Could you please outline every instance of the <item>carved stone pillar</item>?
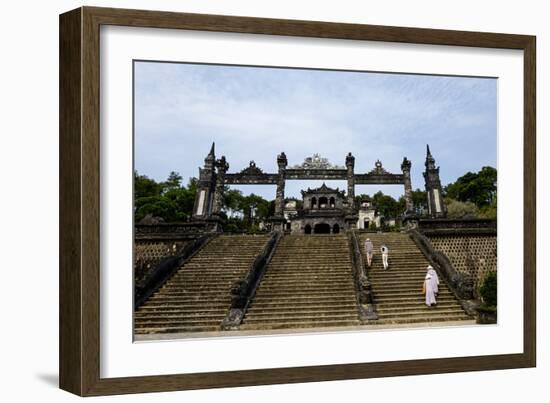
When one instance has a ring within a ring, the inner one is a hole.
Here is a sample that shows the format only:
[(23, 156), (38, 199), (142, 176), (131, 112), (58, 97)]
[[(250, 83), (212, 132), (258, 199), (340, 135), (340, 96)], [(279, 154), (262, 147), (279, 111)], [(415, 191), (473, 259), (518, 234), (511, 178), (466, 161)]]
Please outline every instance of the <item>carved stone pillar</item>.
[(425, 186), (427, 197), (428, 212), (431, 218), (444, 218), (447, 214), (447, 210), (443, 198), (443, 192), (439, 175), (439, 167), (436, 167), (435, 160), (432, 155), (428, 145), (427, 148), (427, 152), (425, 164), (425, 172), (423, 173), (425, 181)]
[(347, 199), (348, 205), (345, 217), (344, 218), (345, 222), (346, 230), (352, 230), (356, 228), (357, 224), (358, 217), (357, 213), (355, 209), (355, 183), (354, 168), (355, 158), (350, 151), (346, 157), (346, 165), (347, 171), (346, 175), (347, 179)]
[(215, 162), (215, 146), (214, 142), (209, 153), (205, 159), (203, 168), (199, 168), (199, 177), (197, 193), (194, 205), (193, 214), (193, 218), (197, 220), (202, 220), (210, 217), (212, 213), (213, 195), (215, 188), (216, 181)]
[(223, 199), (225, 184), (225, 177), (226, 173), (229, 168), (229, 165), (226, 161), (225, 155), (216, 161), (217, 174), (216, 179), (216, 183), (214, 197), (212, 212), (213, 215), (219, 215), (221, 211), (223, 204)]
[(411, 168), (411, 161), (404, 157), (401, 167), (404, 179), (404, 194), (406, 206), (406, 210), (405, 214), (413, 213), (414, 207), (412, 197), (412, 187), (410, 174)]
[(278, 171), (277, 188), (276, 193), (275, 212), (275, 216), (280, 218), (284, 218), (284, 209), (285, 187), (285, 170), (288, 163), (287, 158), (284, 152), (283, 152), (277, 157)]
[(355, 158), (350, 151), (346, 157), (347, 179), (347, 191), (348, 207), (350, 212), (354, 212), (355, 206), (355, 187), (354, 166)]
[(283, 230), (285, 218), (284, 217), (285, 189), (285, 170), (288, 163), (287, 158), (284, 152), (277, 156), (278, 171), (277, 186), (275, 204), (275, 208), (274, 215), (271, 219), (272, 225), (274, 231), (281, 231)]

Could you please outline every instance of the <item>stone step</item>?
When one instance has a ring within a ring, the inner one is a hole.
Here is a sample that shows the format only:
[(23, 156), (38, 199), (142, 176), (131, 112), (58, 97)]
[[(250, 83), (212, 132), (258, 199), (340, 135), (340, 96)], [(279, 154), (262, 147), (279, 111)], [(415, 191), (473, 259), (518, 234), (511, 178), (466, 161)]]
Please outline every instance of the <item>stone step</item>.
[(271, 282), (262, 287), (263, 290), (278, 291), (284, 291), (290, 293), (307, 293), (311, 291), (321, 290), (344, 291), (355, 289), (354, 283), (351, 278), (342, 280), (328, 281), (323, 281), (319, 280), (315, 281), (291, 282), (286, 281), (284, 282)]
[(374, 324), (379, 325), (401, 324), (424, 323), (444, 322), (453, 321), (468, 321), (471, 323), (476, 323), (470, 317), (465, 314), (459, 315), (439, 315), (434, 314), (422, 316), (414, 317), (395, 318), (379, 319), (373, 322)]
[(140, 311), (143, 312), (157, 312), (169, 310), (176, 310), (187, 311), (191, 310), (198, 311), (205, 311), (214, 312), (214, 310), (226, 312), (230, 307), (231, 301), (228, 299), (224, 301), (222, 300), (218, 300), (206, 302), (200, 302), (197, 300), (181, 299), (179, 300), (161, 301), (153, 302), (145, 308)]
[[(377, 306), (377, 312), (381, 313), (398, 312), (406, 312), (411, 310), (415, 310), (424, 309), (428, 311), (431, 309), (425, 305), (423, 301), (419, 303), (407, 303), (388, 305), (390, 304), (384, 304), (384, 306)], [(447, 300), (449, 301), (438, 302), (437, 307), (440, 308), (462, 308), (458, 302), (451, 300)]]
[(262, 300), (257, 300), (250, 306), (249, 311), (275, 308), (291, 306), (297, 309), (305, 309), (308, 307), (318, 307), (319, 309), (322, 307), (328, 308), (346, 307), (355, 309), (358, 300), (354, 297), (348, 297), (345, 299), (340, 298), (336, 300), (327, 300), (327, 298), (310, 298), (294, 299), (290, 300), (289, 298), (260, 301)]
[(298, 265), (290, 265), (283, 267), (284, 266), (274, 267), (269, 266), (267, 269), (266, 275), (285, 274), (296, 274), (313, 275), (317, 274), (325, 276), (334, 274), (351, 272), (352, 270), (350, 266), (346, 267), (339, 267), (329, 266), (331, 267), (308, 266), (306, 267)]
[(169, 327), (184, 326), (220, 326), (221, 320), (217, 318), (214, 319), (202, 318), (179, 320), (168, 319), (158, 318), (154, 318), (156, 319), (143, 320), (138, 323), (133, 324), (137, 328), (158, 327), (165, 326)]
[(316, 320), (296, 322), (283, 322), (261, 323), (255, 323), (249, 324), (245, 321), (240, 327), (241, 330), (266, 330), (289, 329), (306, 329), (320, 327), (335, 327), (356, 326), (360, 325), (359, 320), (325, 320), (318, 318)]
[(230, 306), (230, 300), (221, 302), (204, 304), (196, 301), (191, 301), (175, 302), (177, 301), (149, 305), (145, 307), (141, 307), (137, 312), (146, 315), (169, 311), (174, 312), (188, 312), (192, 311), (203, 312), (219, 312), (228, 310)]
[(151, 327), (139, 328), (135, 330), (135, 334), (156, 334), (179, 333), (191, 333), (204, 332), (217, 331), (221, 330), (219, 325), (215, 326), (177, 326), (171, 326)]
[(396, 318), (414, 317), (421, 316), (431, 315), (432, 313), (436, 313), (439, 315), (453, 315), (460, 316), (464, 315), (464, 311), (460, 308), (438, 309), (435, 307), (430, 308), (426, 306), (426, 309), (414, 310), (410, 310), (403, 312), (384, 312), (378, 311), (378, 315), (379, 319)]
[(296, 298), (311, 299), (320, 298), (335, 299), (347, 294), (354, 295), (354, 289), (350, 287), (346, 289), (342, 289), (332, 290), (328, 289), (310, 290), (306, 292), (302, 292), (301, 297), (294, 297), (298, 293), (293, 290), (288, 291), (282, 290), (258, 290), (256, 293), (255, 300), (257, 301), (267, 299), (278, 299), (282, 298), (289, 299), (298, 299)]
[[(307, 305), (293, 305), (290, 307), (292, 312), (294, 312), (297, 314), (305, 312), (344, 312), (357, 309), (357, 304), (351, 304), (331, 305), (327, 307), (327, 305), (313, 305), (309, 304)], [(254, 310), (255, 313), (258, 314), (287, 311), (289, 305), (277, 305), (269, 306), (262, 307), (256, 306), (254, 308), (250, 308), (250, 310)]]
[(158, 292), (159, 294), (182, 293), (192, 294), (193, 293), (200, 294), (200, 293), (223, 292), (229, 292), (231, 288), (231, 282), (226, 284), (206, 284), (200, 287), (196, 286), (195, 287), (172, 285), (167, 285), (161, 288)]
[(159, 296), (155, 299), (151, 299), (151, 304), (167, 303), (172, 302), (178, 302), (182, 303), (186, 301), (192, 301), (201, 302), (205, 304), (211, 304), (221, 302), (229, 301), (231, 298), (229, 292), (221, 295), (210, 295), (188, 294), (176, 294), (172, 295), (168, 294)]
[(135, 323), (140, 322), (162, 318), (163, 319), (174, 319), (183, 320), (195, 318), (204, 318), (213, 320), (215, 319), (221, 322), (226, 315), (227, 312), (201, 311), (161, 311), (159, 312), (149, 312), (145, 315), (135, 316), (134, 319)]
[[(423, 282), (412, 282), (408, 283), (398, 282), (390, 282), (375, 284), (372, 285), (373, 291), (375, 288), (377, 292), (393, 290), (398, 291), (403, 290), (418, 291), (422, 290), (422, 286)], [(445, 291), (450, 291), (445, 285), (442, 284), (438, 287), (441, 294)]]
[[(265, 274), (263, 279), (266, 281), (277, 280), (297, 281), (302, 280), (306, 280), (325, 279), (326, 276), (325, 273), (314, 272), (308, 273), (291, 272), (289, 273), (281, 273), (270, 271)], [(352, 274), (351, 268), (345, 271), (338, 271), (330, 275), (334, 279), (348, 279)]]
[[(409, 289), (396, 291), (392, 290), (385, 290), (379, 291), (373, 289), (373, 293), (376, 300), (382, 300), (394, 298), (406, 297), (423, 296), (420, 290)], [(453, 294), (446, 290), (441, 290), (437, 298), (441, 298), (448, 297), (454, 298)]]
[(372, 268), (366, 271), (369, 277), (382, 279), (391, 278), (402, 278), (406, 277), (411, 278), (416, 278), (420, 277), (422, 280), (426, 274), (426, 267), (411, 266), (393, 267), (390, 266), (387, 270), (380, 268)]
[(238, 276), (247, 271), (246, 269), (240, 268), (228, 267), (221, 269), (214, 270), (203, 266), (191, 267), (186, 266), (186, 267), (180, 269), (180, 271), (171, 279), (187, 279), (191, 277), (195, 277), (207, 279), (217, 278), (218, 274), (222, 278), (230, 278)]
[[(395, 306), (394, 304), (404, 304), (425, 303), (425, 297), (421, 294), (418, 296), (412, 295), (393, 297), (380, 297), (374, 296), (374, 300), (376, 304), (381, 307), (386, 307)], [(437, 300), (438, 303), (443, 302), (457, 302), (454, 296), (450, 295), (438, 297)]]
[(210, 284), (210, 285), (214, 285), (225, 286), (228, 284), (232, 284), (235, 280), (235, 276), (225, 276), (219, 279), (217, 276), (199, 277), (191, 276), (188, 278), (174, 278), (169, 281), (166, 286), (170, 285), (175, 286), (182, 286), (198, 287)]
[(323, 312), (315, 312), (307, 314), (302, 313), (298, 315), (294, 315), (291, 311), (286, 312), (281, 312), (277, 314), (266, 314), (262, 313), (260, 314), (256, 313), (253, 319), (250, 317), (244, 320), (246, 324), (260, 323), (268, 323), (282, 321), (289, 323), (292, 322), (298, 322), (320, 320), (358, 320), (358, 313), (345, 313), (339, 312), (335, 313)]

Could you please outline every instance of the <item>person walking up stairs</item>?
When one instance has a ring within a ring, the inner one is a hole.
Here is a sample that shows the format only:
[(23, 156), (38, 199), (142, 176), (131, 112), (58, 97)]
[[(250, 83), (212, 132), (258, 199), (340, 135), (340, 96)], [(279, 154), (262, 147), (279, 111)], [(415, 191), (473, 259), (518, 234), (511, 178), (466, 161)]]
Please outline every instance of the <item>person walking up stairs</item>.
[[(422, 292), (422, 286), (426, 273), (426, 268), (430, 263), (408, 235), (403, 233), (369, 233), (360, 235), (360, 243), (364, 243), (367, 237), (372, 240), (374, 248), (380, 248), (383, 244), (392, 251), (391, 266), (388, 270), (384, 270), (382, 258), (375, 255), (371, 268), (367, 272), (370, 281), (379, 318), (375, 324), (392, 324), (459, 321), (474, 320), (468, 316), (440, 276), (440, 281), (437, 307), (427, 307), (425, 303), (425, 296)], [(362, 251), (366, 262), (364, 247)]]

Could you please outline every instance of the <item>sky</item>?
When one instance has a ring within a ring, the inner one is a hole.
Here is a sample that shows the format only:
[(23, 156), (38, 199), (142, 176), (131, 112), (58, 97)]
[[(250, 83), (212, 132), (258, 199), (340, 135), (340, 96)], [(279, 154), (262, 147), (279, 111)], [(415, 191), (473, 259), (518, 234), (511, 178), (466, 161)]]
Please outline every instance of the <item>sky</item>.
[[(476, 172), (484, 166), (496, 166), (497, 142), (497, 79), (443, 76), (216, 65), (135, 61), (134, 69), (134, 164), (138, 173), (162, 182), (171, 171), (179, 172), (186, 183), (190, 177), (196, 177), (214, 141), (217, 159), (224, 154), (230, 166), (228, 173), (238, 172), (247, 167), (252, 159), (264, 172), (277, 173), (276, 157), (280, 152), (285, 151), (290, 166), (301, 164), (306, 157), (318, 153), (336, 165), (344, 165), (348, 151), (355, 155), (355, 173), (364, 173), (373, 169), (376, 161), (380, 159), (385, 169), (393, 173), (401, 173), (400, 166), (404, 156), (412, 162), (411, 176), (413, 189), (424, 189), (423, 173), (427, 143), (440, 169), (440, 176), (443, 187), (469, 171)], [(404, 193), (401, 185), (369, 186), (356, 186), (356, 194), (372, 194), (380, 190), (397, 198)], [(286, 181), (285, 197), (300, 197), (300, 190), (320, 186), (323, 181)], [(231, 186), (242, 190), (244, 194), (254, 193), (270, 200), (275, 198), (275, 186), (269, 185)], [(328, 186), (346, 189), (345, 181), (327, 181)]]

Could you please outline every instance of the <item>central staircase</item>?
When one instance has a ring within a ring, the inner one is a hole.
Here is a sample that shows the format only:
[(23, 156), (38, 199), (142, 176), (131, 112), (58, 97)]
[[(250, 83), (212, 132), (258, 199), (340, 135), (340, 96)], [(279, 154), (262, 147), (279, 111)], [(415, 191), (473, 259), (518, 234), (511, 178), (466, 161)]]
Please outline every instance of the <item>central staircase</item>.
[(240, 328), (246, 330), (301, 329), (305, 328), (360, 325), (348, 241), (346, 235), (286, 235), (281, 239), (248, 311)]
[(219, 331), (221, 322), (229, 310), (231, 302), (230, 290), (233, 283), (243, 277), (256, 257), (261, 252), (270, 236), (264, 235), (220, 235), (212, 240), (183, 266), (149, 299), (134, 314), (135, 331), (137, 335), (156, 333), (173, 333)]
[[(374, 246), (374, 257), (371, 269), (367, 273), (372, 286), (372, 290), (379, 318), (374, 324), (394, 324), (428, 322), (458, 321), (471, 320), (447, 286), (442, 276), (438, 273), (440, 284), (436, 307), (429, 307), (425, 306), (425, 298), (421, 291), (429, 262), (413, 241), (407, 234), (397, 233), (362, 233), (359, 238), (361, 251), (365, 265), (367, 261), (364, 246), (365, 239), (370, 238)], [(380, 249), (383, 243), (389, 248), (389, 269), (384, 271)]]
[[(241, 324), (237, 329), (249, 331), (264, 331), (283, 329), (305, 329), (356, 326), (361, 325), (348, 236), (344, 234), (286, 235), (280, 239)], [(148, 334), (212, 332), (222, 331), (221, 324), (231, 308), (232, 299), (230, 291), (235, 282), (244, 278), (255, 259), (262, 251), (269, 239), (270, 235), (220, 235), (214, 238), (187, 262), (134, 313), (135, 334), (139, 336)], [(370, 320), (366, 326), (473, 320), (465, 312), (440, 275), (440, 290), (437, 307), (426, 307), (422, 290), (422, 285), (429, 262), (407, 234), (397, 233), (360, 233), (358, 239), (365, 263), (364, 242), (368, 236), (374, 243), (375, 257), (368, 274), (379, 320)], [(383, 270), (380, 247), (383, 243), (389, 247), (390, 264), (388, 271)]]

